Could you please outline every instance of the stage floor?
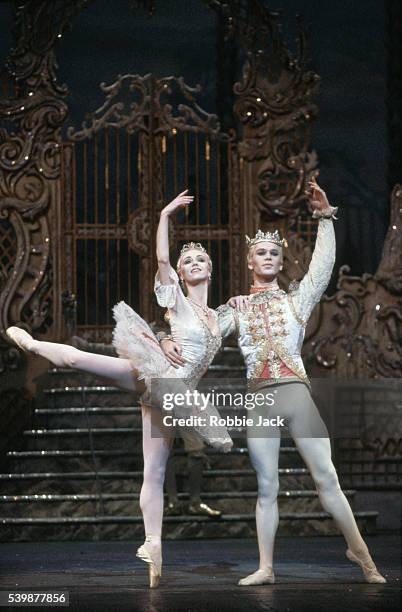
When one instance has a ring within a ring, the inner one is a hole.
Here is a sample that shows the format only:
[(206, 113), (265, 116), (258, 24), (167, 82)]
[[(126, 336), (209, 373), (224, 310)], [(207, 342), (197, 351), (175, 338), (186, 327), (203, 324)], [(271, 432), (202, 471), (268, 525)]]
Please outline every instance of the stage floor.
[(152, 590), (147, 589), (147, 570), (145, 564), (135, 558), (135, 551), (140, 542), (82, 542), (1, 544), (0, 549), (0, 591), (35, 590), (68, 590), (71, 597), (68, 610), (130, 612), (217, 612), (236, 611), (253, 612), (270, 610), (287, 612), (316, 611), (397, 611), (401, 610), (401, 539), (399, 535), (367, 537), (368, 545), (379, 568), (389, 581), (387, 585), (370, 585), (363, 582), (360, 570), (346, 559), (344, 540), (339, 537), (282, 537), (277, 539), (275, 572), (277, 584), (248, 588), (236, 586), (239, 579), (257, 568), (257, 543), (250, 540), (198, 540), (166, 541), (164, 547), (164, 573), (159, 588)]

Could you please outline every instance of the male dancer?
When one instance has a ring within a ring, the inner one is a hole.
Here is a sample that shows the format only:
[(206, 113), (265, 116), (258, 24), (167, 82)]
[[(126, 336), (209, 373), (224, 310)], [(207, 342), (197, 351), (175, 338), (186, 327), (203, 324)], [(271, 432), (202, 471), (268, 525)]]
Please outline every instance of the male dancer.
[[(331, 459), (331, 448), (325, 426), (311, 397), (309, 383), (300, 354), (307, 322), (314, 307), (319, 301), (329, 282), (335, 260), (335, 237), (332, 220), (337, 209), (330, 206), (325, 193), (314, 180), (309, 183), (310, 191), (308, 195), (314, 218), (319, 218), (315, 248), (308, 271), (299, 284), (287, 293), (279, 288), (277, 277), (283, 266), (282, 248), (287, 245), (277, 231), (264, 233), (260, 229), (252, 240), (246, 237), (248, 244), (248, 266), (254, 275), (248, 303), (240, 311), (225, 305), (218, 308), (222, 337), (237, 331), (239, 345), (247, 366), (247, 376), (250, 390), (268, 391), (275, 404), (254, 408), (255, 418), (277, 416), (284, 417), (298, 449), (314, 480), (320, 500), (325, 510), (332, 515), (348, 544), (347, 557), (360, 565), (368, 582), (379, 583), (387, 582), (379, 573), (360, 534), (347, 499), (340, 488), (337, 475)], [(279, 521), (277, 499), (279, 486), (278, 467), (280, 444), (280, 430), (270, 427), (265, 430), (254, 426), (247, 429), (250, 459), (257, 473), (258, 493), (256, 517), (260, 562), (259, 569), (239, 582), (241, 586), (274, 583), (273, 562), (274, 541)]]

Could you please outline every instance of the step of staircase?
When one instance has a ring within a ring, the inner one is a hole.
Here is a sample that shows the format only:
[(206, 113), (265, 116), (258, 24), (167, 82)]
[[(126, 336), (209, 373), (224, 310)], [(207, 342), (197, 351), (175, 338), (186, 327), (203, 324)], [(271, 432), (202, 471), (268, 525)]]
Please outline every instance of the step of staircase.
[[(144, 534), (141, 516), (122, 516), (116, 516), (41, 518), (5, 518), (0, 520), (1, 528), (0, 541), (52, 541), (75, 540), (113, 540), (142, 539)], [(164, 517), (163, 537), (168, 539), (193, 538), (256, 537), (254, 513), (240, 514), (225, 514), (217, 519), (201, 516)], [(331, 517), (324, 512), (292, 513), (281, 513), (278, 531), (279, 535), (340, 535)], [(361, 532), (368, 534), (374, 534), (378, 512), (356, 512), (355, 516)]]
[[(143, 466), (141, 442), (135, 444), (127, 444), (127, 450), (120, 449), (95, 449), (93, 455), (90, 449), (62, 450), (58, 449), (52, 450), (46, 449), (26, 451), (11, 451), (7, 453), (7, 463), (8, 471), (15, 472), (73, 471), (91, 469), (96, 465), (96, 469), (100, 470), (125, 469), (133, 470)], [(250, 463), (247, 448), (243, 446), (235, 446), (230, 453), (224, 454), (213, 449), (204, 449), (211, 467), (231, 468), (236, 469), (250, 467)], [(303, 463), (296, 448), (281, 446), (279, 461), (280, 467), (302, 467)], [(184, 470), (188, 460), (187, 454), (183, 448), (175, 448), (174, 452), (176, 469)], [(246, 441), (236, 439), (236, 443), (241, 444)]]
[[(38, 487), (54, 490), (57, 486), (64, 492), (75, 492), (96, 491), (97, 481), (101, 483), (102, 491), (106, 492), (121, 491), (139, 492), (143, 476), (142, 470), (132, 471), (125, 470), (121, 471), (102, 471), (96, 472), (92, 471), (64, 472), (40, 472), (0, 474), (1, 489), (3, 494), (14, 495), (19, 494), (23, 485), (25, 492), (39, 493)], [(250, 469), (216, 469), (204, 470), (204, 491), (228, 491), (236, 489), (243, 490), (253, 490), (256, 486), (256, 478), (254, 470)], [(299, 483), (296, 488), (306, 489), (313, 487), (311, 476), (306, 468), (280, 468), (279, 473), (282, 487), (287, 490), (295, 489), (295, 483)], [(187, 475), (179, 472), (178, 478), (184, 480)]]
[(72, 385), (60, 387), (46, 388), (42, 392), (47, 401), (49, 407), (74, 407), (107, 405), (109, 401), (112, 405), (119, 406), (130, 406), (133, 402), (133, 397), (138, 397), (138, 394), (131, 393), (123, 391), (115, 387), (106, 385)]
[[(48, 428), (24, 430), (23, 435), (27, 450), (42, 450), (45, 444), (47, 450), (56, 450), (79, 449), (83, 446), (90, 435), (93, 440), (94, 448), (98, 449), (107, 448), (115, 449), (118, 448), (133, 448), (133, 445), (137, 447), (142, 444), (141, 439), (142, 429), (140, 425), (134, 426), (95, 427), (97, 426)], [(228, 427), (229, 433), (233, 436), (234, 445), (245, 444), (246, 438), (246, 427)]]
[[(101, 500), (107, 501), (132, 500), (139, 500), (139, 493), (103, 493), (101, 494), (67, 494), (63, 495), (57, 494), (25, 495), (14, 495), (10, 496), (4, 495), (0, 495), (0, 504), (12, 503), (14, 505), (24, 503), (48, 503), (62, 501), (92, 501), (97, 502)], [(202, 498), (206, 500), (217, 499), (234, 499), (251, 498), (255, 500), (257, 497), (257, 490), (250, 491), (203, 492)], [(314, 490), (294, 490), (290, 491), (280, 491), (277, 498), (296, 498), (300, 497), (307, 498), (316, 498), (319, 494)], [(177, 497), (181, 500), (189, 499), (189, 493), (179, 493)], [(356, 491), (350, 490), (343, 490), (344, 494), (349, 497), (353, 497)]]
[[(76, 516), (82, 515), (95, 516), (100, 513), (104, 515), (130, 515), (141, 516), (139, 504), (139, 493), (112, 493), (102, 492), (102, 494), (94, 493), (49, 494), (21, 495), (0, 495), (0, 517), (29, 518)], [(245, 491), (226, 491), (204, 492), (201, 499), (225, 514), (232, 514), (234, 505), (237, 513), (251, 513), (255, 511), (257, 495), (257, 490)], [(295, 490), (289, 491), (281, 490), (278, 497), (279, 512), (318, 512), (322, 511), (317, 492), (313, 490)], [(186, 505), (189, 499), (189, 493), (180, 493), (179, 498), (182, 503), (181, 515), (186, 515)], [(345, 491), (345, 495), (349, 498), (349, 502), (353, 505), (355, 491)]]
[(23, 435), (27, 450), (41, 450), (46, 444), (46, 449), (50, 450), (61, 449), (74, 449), (78, 450), (84, 446), (88, 446), (88, 438), (90, 433), (94, 442), (94, 448), (100, 449), (105, 448), (118, 449), (131, 447), (134, 439), (138, 439), (138, 445), (141, 444), (142, 427), (137, 427), (123, 427), (115, 428), (111, 427), (93, 428), (70, 428), (26, 430)]
[(126, 410), (116, 409), (108, 409), (108, 407), (96, 407), (95, 411), (92, 406), (78, 412), (79, 408), (75, 407), (51, 409), (36, 409), (34, 414), (39, 429), (68, 429), (72, 426), (79, 428), (92, 428), (113, 427), (118, 428), (137, 427), (141, 428), (142, 422), (141, 408), (133, 406), (125, 406)]

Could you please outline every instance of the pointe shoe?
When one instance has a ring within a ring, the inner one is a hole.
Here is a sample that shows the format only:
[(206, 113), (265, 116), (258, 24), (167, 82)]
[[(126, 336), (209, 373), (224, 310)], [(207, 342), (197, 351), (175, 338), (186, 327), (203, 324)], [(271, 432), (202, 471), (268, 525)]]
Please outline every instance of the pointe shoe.
[(379, 573), (374, 563), (369, 554), (362, 560), (349, 549), (347, 549), (346, 554), (347, 558), (351, 561), (358, 564), (361, 568), (363, 572), (367, 582), (372, 583), (387, 583), (386, 579)]
[(12, 327), (7, 328), (6, 333), (9, 338), (21, 349), (25, 352), (32, 350), (34, 340), (30, 334), (23, 329), (15, 326), (10, 326)]
[(161, 547), (157, 550), (155, 550), (156, 547), (152, 546), (152, 542), (150, 538), (146, 537), (144, 544), (138, 548), (136, 556), (148, 564), (149, 576), (149, 582), (150, 588), (154, 588), (158, 586), (161, 577), (162, 569), (162, 558)]
[(274, 584), (275, 580), (274, 574), (271, 567), (267, 569), (260, 569), (246, 577), (238, 581), (238, 585), (243, 586), (252, 586), (268, 584)]

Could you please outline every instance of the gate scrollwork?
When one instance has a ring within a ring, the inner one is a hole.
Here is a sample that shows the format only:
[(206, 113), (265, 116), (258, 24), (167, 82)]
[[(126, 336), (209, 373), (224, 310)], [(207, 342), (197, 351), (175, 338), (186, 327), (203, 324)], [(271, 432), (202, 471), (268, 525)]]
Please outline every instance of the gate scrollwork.
[(12, 324), (19, 324), (36, 333), (46, 335), (54, 325), (53, 230), (52, 206), (56, 193), (54, 183), (60, 175), (60, 128), (67, 115), (67, 106), (64, 100), (68, 89), (57, 82), (54, 48), (73, 18), (88, 2), (83, 1), (71, 2), (42, 0), (38, 2), (20, 2), (16, 10), (17, 45), (11, 52), (7, 62), (8, 73), (1, 76), (11, 84), (12, 95), (0, 101), (0, 119), (2, 126), (0, 137), (0, 219), (13, 229), (16, 245), (12, 254), (4, 255), (7, 236), (2, 233), (0, 249), (3, 253), (3, 264), (10, 268), (2, 286), (0, 298), (1, 369), (16, 368), (18, 351), (9, 348), (4, 332), (5, 328)]

